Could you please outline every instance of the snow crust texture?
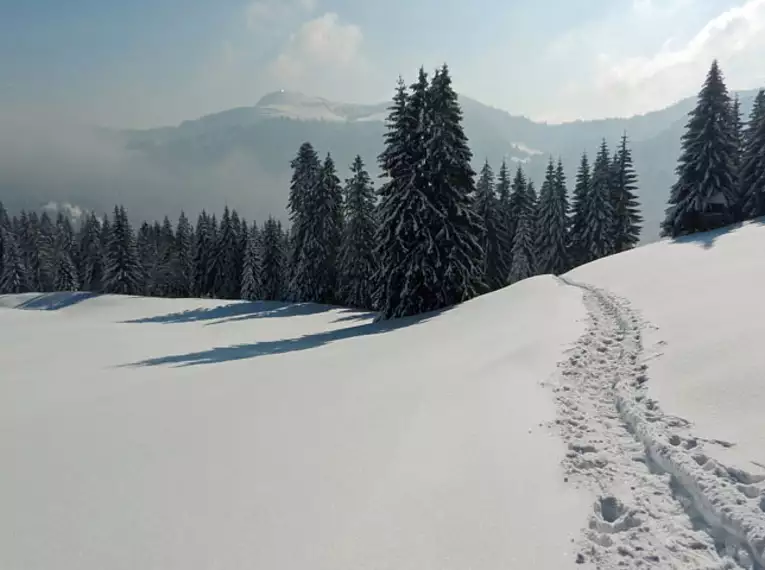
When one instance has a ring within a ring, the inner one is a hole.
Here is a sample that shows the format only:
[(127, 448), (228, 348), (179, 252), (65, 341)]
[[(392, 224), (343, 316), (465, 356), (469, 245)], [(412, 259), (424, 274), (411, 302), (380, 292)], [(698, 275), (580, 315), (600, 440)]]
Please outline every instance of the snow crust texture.
[(689, 422), (663, 413), (655, 401), (646, 396), (647, 366), (643, 355), (642, 336), (648, 325), (631, 309), (628, 302), (592, 286), (561, 278), (564, 283), (582, 289), (589, 316), (589, 327), (561, 367), (559, 385), (554, 388), (561, 418), (556, 420), (569, 449), (564, 464), (569, 477), (578, 484), (595, 490), (599, 494), (582, 540), (577, 562), (597, 569), (658, 567), (672, 569), (763, 569), (765, 561), (765, 478), (723, 465), (705, 454), (702, 441), (686, 435)]

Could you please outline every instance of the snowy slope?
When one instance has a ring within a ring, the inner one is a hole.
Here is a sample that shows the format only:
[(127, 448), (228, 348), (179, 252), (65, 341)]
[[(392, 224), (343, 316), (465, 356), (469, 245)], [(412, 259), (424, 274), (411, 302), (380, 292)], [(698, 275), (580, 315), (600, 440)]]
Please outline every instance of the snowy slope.
[(587, 265), (559, 278), (537, 277), (443, 313), (391, 325), (373, 324), (370, 315), (321, 306), (59, 295), (0, 296), (0, 569), (308, 568), (315, 569), (566, 569), (764, 570), (765, 558), (765, 430), (762, 340), (765, 334), (761, 289), (765, 279), (765, 224), (751, 223), (741, 228), (651, 245)]
[(47, 310), (0, 309), (0, 506), (0, 568), (9, 570), (66, 569), (205, 569), (274, 568), (423, 570), (574, 567), (574, 544), (594, 496), (565, 483), (561, 462), (566, 449), (546, 423), (554, 420), (555, 408), (549, 392), (540, 385), (584, 329), (581, 291), (541, 276), (447, 312), (389, 330), (372, 323), (368, 315), (321, 307), (108, 297), (26, 296), (2, 299), (5, 306)]

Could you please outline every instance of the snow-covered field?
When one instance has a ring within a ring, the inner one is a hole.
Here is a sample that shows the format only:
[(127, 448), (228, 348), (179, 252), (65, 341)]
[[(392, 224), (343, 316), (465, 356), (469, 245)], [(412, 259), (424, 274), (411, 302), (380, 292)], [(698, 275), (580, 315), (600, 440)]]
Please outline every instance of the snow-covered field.
[(765, 338), (765, 306), (760, 302), (765, 275), (765, 226), (754, 225), (677, 244), (662, 242), (583, 267), (562, 278), (537, 277), (443, 313), (389, 325), (372, 323), (371, 315), (319, 306), (54, 294), (0, 297), (0, 569), (6, 570), (70, 569), (290, 569), (461, 570), (594, 568), (761, 569), (765, 548), (765, 358), (759, 346)]

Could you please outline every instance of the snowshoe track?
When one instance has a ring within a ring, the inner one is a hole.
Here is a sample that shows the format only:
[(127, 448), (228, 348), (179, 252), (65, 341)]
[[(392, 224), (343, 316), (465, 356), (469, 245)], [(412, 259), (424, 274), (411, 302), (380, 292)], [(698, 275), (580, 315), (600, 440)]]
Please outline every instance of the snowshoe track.
[(554, 389), (559, 415), (556, 421), (569, 450), (563, 462), (569, 480), (595, 490), (599, 495), (579, 547), (578, 564), (593, 568), (736, 569), (765, 570), (765, 478), (719, 464), (705, 455), (702, 440), (687, 435), (688, 421), (662, 413), (655, 401), (646, 397), (647, 365), (643, 353), (642, 332), (647, 326), (630, 307), (629, 303), (594, 287), (560, 277), (562, 283), (582, 289), (590, 326), (561, 365), (558, 383)]

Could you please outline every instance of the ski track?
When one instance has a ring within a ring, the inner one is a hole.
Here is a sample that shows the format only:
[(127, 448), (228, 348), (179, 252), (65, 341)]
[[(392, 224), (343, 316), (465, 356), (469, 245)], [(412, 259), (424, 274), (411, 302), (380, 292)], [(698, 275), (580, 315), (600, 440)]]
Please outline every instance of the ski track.
[(580, 542), (576, 562), (584, 568), (611, 569), (655, 568), (692, 570), (734, 569), (765, 570), (765, 477), (728, 467), (706, 456), (702, 441), (687, 434), (689, 422), (666, 414), (646, 395), (647, 365), (643, 355), (642, 334), (648, 326), (630, 307), (628, 302), (589, 285), (559, 277), (564, 284), (582, 289), (589, 316), (589, 326), (561, 366), (554, 392), (559, 414), (556, 423), (569, 449), (563, 463), (569, 481), (595, 491), (598, 496)]

